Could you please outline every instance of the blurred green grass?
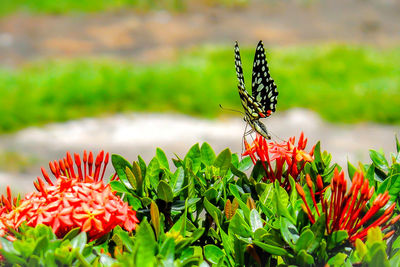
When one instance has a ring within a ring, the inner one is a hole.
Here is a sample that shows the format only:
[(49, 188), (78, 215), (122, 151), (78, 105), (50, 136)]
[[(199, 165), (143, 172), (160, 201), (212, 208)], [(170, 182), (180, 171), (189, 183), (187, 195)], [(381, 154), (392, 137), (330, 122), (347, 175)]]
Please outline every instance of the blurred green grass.
[(110, 11), (119, 11), (129, 9), (142, 11), (162, 9), (173, 11), (184, 11), (190, 4), (190, 2), (195, 2), (199, 4), (208, 6), (213, 5), (219, 5), (227, 7), (234, 7), (247, 5), (250, 0), (197, 0), (195, 1), (183, 0), (103, 0), (33, 0), (0, 0), (0, 16), (11, 14), (17, 12), (39, 13), (46, 14), (66, 14), (74, 12), (87, 12)]
[[(131, 111), (158, 112), (177, 112), (210, 118), (223, 115), (235, 115), (220, 109), (218, 105), (242, 110), (237, 90), (232, 48), (203, 47), (194, 51), (181, 54), (176, 61), (150, 64), (139, 64), (118, 60), (105, 60), (82, 59), (36, 62), (14, 70), (0, 68), (0, 132), (9, 132), (28, 126), (89, 116), (94, 116)], [(279, 90), (277, 112), (295, 107), (303, 107), (316, 111), (324, 118), (333, 122), (356, 122), (367, 121), (396, 124), (400, 123), (400, 47), (395, 47), (383, 49), (361, 46), (334, 44), (326, 44), (300, 47), (267, 48), (267, 56), (272, 77), (274, 78)], [(241, 49), (246, 83), (249, 89), (254, 48)]]

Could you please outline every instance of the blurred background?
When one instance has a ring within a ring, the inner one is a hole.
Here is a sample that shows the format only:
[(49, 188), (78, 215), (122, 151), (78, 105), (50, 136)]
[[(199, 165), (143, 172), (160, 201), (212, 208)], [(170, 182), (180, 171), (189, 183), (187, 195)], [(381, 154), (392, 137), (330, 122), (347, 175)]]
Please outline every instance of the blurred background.
[(219, 104), (227, 108), (242, 109), (237, 91), (234, 63), (233, 46), (235, 39), (240, 43), (246, 83), (249, 89), (255, 46), (260, 39), (264, 41), (271, 74), (277, 84), (279, 93), (277, 112), (264, 121), (276, 141), (299, 135), (302, 130), (309, 139), (308, 150), (320, 139), (322, 149), (331, 152), (334, 160), (345, 168), (348, 159), (356, 166), (358, 161), (369, 162), (368, 149), (383, 149), (389, 160), (389, 153), (395, 150), (395, 134), (400, 132), (400, 2), (396, 0), (197, 0), (100, 0), (0, 0), (0, 192), (4, 193), (6, 185), (11, 185), (14, 191), (25, 192), (33, 189), (32, 182), (40, 174), (40, 166), (47, 166), (48, 161), (63, 157), (66, 151), (81, 152), (85, 149), (97, 152), (103, 149), (112, 153), (122, 154), (131, 162), (140, 155), (148, 162), (155, 153), (156, 146), (164, 149), (168, 157), (183, 156), (195, 142), (209, 142), (217, 153), (226, 147), (237, 153), (242, 152), (242, 137), (245, 125), (240, 114), (221, 110)]

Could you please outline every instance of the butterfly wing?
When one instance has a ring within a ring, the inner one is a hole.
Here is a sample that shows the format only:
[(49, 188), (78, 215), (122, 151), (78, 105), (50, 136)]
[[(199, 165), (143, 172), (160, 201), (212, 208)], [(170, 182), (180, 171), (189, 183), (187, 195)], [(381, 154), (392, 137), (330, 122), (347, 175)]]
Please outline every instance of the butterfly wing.
[(277, 102), (277, 96), (278, 94), (277, 87), (274, 82), (269, 73), (269, 70), (262, 41), (260, 41), (257, 46), (255, 54), (253, 66), (252, 81), (252, 95), (254, 99), (259, 105), (262, 111), (261, 117), (267, 117), (271, 115), (275, 111)]
[(260, 118), (260, 114), (264, 113), (263, 112), (259, 103), (256, 102), (253, 97), (249, 94), (245, 88), (244, 76), (243, 75), (242, 65), (239, 48), (238, 44), (236, 41), (234, 50), (235, 54), (235, 65), (238, 82), (238, 89), (241, 102), (245, 111), (246, 116), (251, 120), (254, 120)]

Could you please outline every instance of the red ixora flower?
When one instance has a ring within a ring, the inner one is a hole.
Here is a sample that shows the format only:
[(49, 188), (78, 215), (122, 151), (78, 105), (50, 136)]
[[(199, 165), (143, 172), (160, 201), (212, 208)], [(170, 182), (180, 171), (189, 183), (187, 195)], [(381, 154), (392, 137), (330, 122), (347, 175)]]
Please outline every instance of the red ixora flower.
[[(389, 221), (392, 216), (396, 203), (391, 204), (377, 219), (375, 215), (387, 205), (390, 198), (387, 191), (383, 194), (379, 194), (374, 200), (366, 212), (366, 205), (370, 200), (374, 192), (374, 187), (369, 187), (368, 179), (365, 179), (362, 172), (356, 172), (353, 177), (350, 190), (347, 193), (347, 182), (344, 177), (344, 171), (339, 173), (336, 168), (331, 183), (328, 187), (324, 188), (321, 176), (317, 176), (316, 192), (313, 191), (313, 183), (308, 173), (306, 176), (306, 182), (309, 189), (315, 212), (312, 212), (310, 206), (307, 202), (304, 189), (296, 182), (296, 188), (305, 205), (301, 205), (313, 225), (316, 220), (314, 215), (321, 216), (321, 212), (326, 213), (326, 232), (331, 235), (334, 231), (343, 230), (347, 231), (350, 241), (353, 242), (357, 239), (364, 240), (369, 229), (373, 227), (380, 227), (382, 231), (385, 231), (385, 238), (389, 237), (395, 232), (385, 230), (390, 226), (397, 222), (400, 218), (400, 214)], [(325, 190), (330, 187), (331, 191), (330, 197), (325, 198)], [(318, 195), (322, 211), (319, 210), (315, 195)]]
[(62, 237), (72, 229), (80, 227), (82, 232), (87, 232), (90, 241), (105, 235), (118, 225), (129, 231), (135, 229), (138, 220), (134, 211), (121, 198), (111, 191), (110, 185), (103, 183), (104, 173), (109, 160), (109, 154), (104, 155), (104, 151), (99, 152), (94, 162), (92, 151), (88, 154), (84, 150), (83, 165), (79, 154), (74, 154), (74, 161), (68, 151), (62, 160), (48, 163), (51, 171), (57, 179), (53, 182), (43, 167), (41, 169), (45, 182), (39, 177), (34, 184), (38, 192), (29, 193), (18, 204), (16, 199), (12, 199), (10, 189), (7, 190), (7, 197), (2, 196), (0, 208), (0, 236), (7, 234), (7, 227), (17, 229), (25, 221), (28, 226), (35, 226), (40, 223), (50, 226), (58, 237)]
[[(296, 180), (297, 180), (306, 163), (313, 161), (313, 154), (314, 146), (309, 153), (304, 150), (307, 144), (307, 138), (304, 138), (303, 132), (301, 132), (297, 146), (295, 142), (295, 137), (292, 137), (287, 141), (281, 143), (273, 142), (274, 141), (269, 142), (259, 134), (250, 146), (244, 138), (244, 142), (246, 150), (243, 154), (243, 156), (249, 155), (255, 165), (259, 159), (267, 175), (264, 179), (273, 182), (278, 181), (283, 188), (290, 191), (289, 175)], [(273, 167), (275, 161), (275, 170)]]

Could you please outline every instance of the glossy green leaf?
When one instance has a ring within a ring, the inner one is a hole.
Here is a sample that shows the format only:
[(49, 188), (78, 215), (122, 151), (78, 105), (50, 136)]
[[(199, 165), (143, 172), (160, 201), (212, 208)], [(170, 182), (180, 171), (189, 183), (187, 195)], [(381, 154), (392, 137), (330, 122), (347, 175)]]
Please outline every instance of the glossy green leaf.
[(276, 212), (279, 216), (283, 216), (290, 220), (294, 225), (295, 221), (295, 220), (291, 215), (288, 210), (289, 198), (288, 193), (281, 187), (280, 186), (278, 182), (276, 180), (275, 185), (273, 198), (273, 202)]
[(370, 157), (374, 164), (376, 168), (377, 168), (386, 173), (388, 172), (389, 168), (388, 162), (383, 154), (374, 150), (370, 150), (369, 153)]
[(254, 165), (250, 157), (248, 156), (249, 157), (245, 157), (239, 162), (238, 169), (239, 170), (243, 172), (247, 171), (250, 168)]
[(212, 188), (207, 189), (204, 193), (204, 197), (206, 197), (209, 201), (216, 200), (218, 193), (216, 189), (212, 187)]
[(159, 210), (157, 204), (153, 201), (152, 200), (150, 207), (150, 213), (151, 221), (153, 225), (155, 231), (156, 237), (158, 240), (160, 233), (160, 217)]
[(161, 169), (162, 168), (169, 170), (169, 165), (168, 160), (163, 150), (159, 148), (156, 148), (156, 157), (158, 160)]
[(172, 202), (173, 200), (173, 193), (171, 188), (168, 183), (163, 180), (162, 180), (158, 183), (157, 190), (157, 195), (158, 197), (166, 202)]
[(357, 168), (348, 161), (347, 160), (347, 165), (349, 177), (352, 179), (354, 175), (357, 170)]
[(130, 184), (134, 191), (135, 190), (137, 189), (137, 184), (136, 179), (133, 173), (129, 167), (126, 167), (125, 172), (128, 180)]
[(143, 220), (140, 224), (136, 232), (135, 241), (135, 247), (134, 251), (136, 251), (135, 264), (137, 266), (145, 267), (150, 266), (154, 266), (155, 261), (155, 257), (157, 245), (152, 228), (146, 220)]
[(78, 250), (81, 254), (83, 250), (84, 249), (87, 242), (87, 234), (84, 232), (82, 232), (79, 234), (70, 241), (71, 244), (73, 248), (78, 248)]
[(246, 221), (244, 219), (240, 213), (235, 213), (235, 214), (232, 218), (229, 225), (229, 234), (232, 233), (233, 233), (242, 237), (247, 238), (252, 236), (252, 232), (250, 227)]
[(241, 209), (242, 209), (244, 214), (247, 220), (248, 219), (249, 219), (250, 214), (250, 210), (248, 206), (243, 201), (239, 192), (238, 186), (234, 184), (229, 184), (229, 189), (231, 193), (237, 200)]
[(348, 233), (344, 230), (338, 230), (340, 231), (336, 231), (331, 234), (328, 240), (328, 249), (332, 249), (339, 245), (344, 241), (348, 239)]
[(115, 154), (114, 153), (111, 157), (111, 161), (114, 168), (120, 180), (128, 189), (132, 189), (132, 187), (129, 182), (126, 175), (125, 171), (128, 166), (129, 169), (133, 169), (131, 165), (126, 159), (119, 155)]
[(141, 156), (139, 154), (138, 156), (138, 164), (140, 168), (142, 177), (145, 177), (146, 175), (147, 169), (146, 165), (147, 166), (145, 162)]
[(133, 238), (129, 236), (129, 233), (118, 226), (119, 227), (114, 228), (114, 234), (116, 234), (120, 239), (122, 243), (126, 248), (129, 252), (133, 252), (134, 246)]
[[(150, 162), (148, 166), (147, 167), (145, 180), (151, 184), (152, 188), (157, 188), (159, 181), (159, 175), (160, 171), (158, 159), (155, 156)], [(147, 185), (146, 185), (147, 187), (149, 186)]]
[(225, 254), (223, 250), (218, 247), (214, 245), (206, 245), (204, 248), (204, 255), (207, 260), (211, 263), (213, 264), (217, 264), (219, 262), (220, 258), (225, 256)]
[(222, 218), (222, 213), (219, 209), (209, 202), (207, 198), (204, 198), (204, 206), (206, 210), (212, 217), (215, 221), (221, 222)]
[(178, 195), (182, 188), (184, 184), (184, 180), (185, 176), (183, 167), (178, 167), (175, 172), (174, 174), (171, 182), (173, 187), (173, 192), (175, 196)]
[(263, 227), (263, 223), (260, 215), (256, 209), (252, 209), (250, 212), (250, 222), (251, 228), (253, 233), (258, 229)]
[(230, 166), (230, 170), (231, 170), (233, 174), (241, 179), (246, 180), (248, 180), (247, 175), (243, 172), (238, 169), (232, 164)]
[(161, 246), (159, 254), (163, 257), (163, 266), (174, 266), (175, 250), (175, 241), (173, 237), (167, 237), (169, 238), (165, 239)]
[(300, 236), (295, 245), (295, 251), (299, 252), (299, 251), (303, 250), (306, 252), (310, 252), (310, 248), (311, 248), (315, 237), (313, 233), (310, 229), (306, 229), (306, 230), (302, 232)]
[(126, 193), (130, 194), (130, 191), (126, 188), (124, 184), (121, 183), (121, 181), (113, 181), (109, 182), (110, 185), (112, 190), (120, 193)]
[(71, 230), (64, 236), (62, 240), (64, 241), (67, 240), (71, 240), (77, 236), (80, 232), (80, 227), (77, 227)]
[(271, 254), (271, 255), (278, 256), (288, 256), (289, 254), (287, 250), (283, 248), (276, 246), (275, 246), (258, 241), (254, 240), (253, 243), (265, 251)]
[(132, 172), (135, 178), (136, 184), (137, 187), (136, 187), (139, 192), (142, 192), (143, 178), (141, 168), (138, 162), (134, 161), (132, 165)]
[(193, 145), (188, 152), (185, 157), (184, 161), (188, 161), (186, 160), (189, 159), (192, 161), (192, 172), (195, 174), (199, 171), (201, 163), (201, 154), (199, 145), (198, 143), (194, 145)]
[(296, 263), (300, 265), (298, 266), (305, 266), (314, 264), (314, 259), (311, 255), (306, 252), (306, 250), (300, 250), (297, 255), (296, 258)]
[(231, 159), (232, 157), (231, 152), (227, 147), (226, 149), (219, 153), (214, 162), (213, 165), (214, 166), (220, 169), (220, 175), (223, 177), (225, 175), (229, 168), (231, 164)]
[[(338, 253), (333, 257), (328, 260), (328, 264), (331, 266), (336, 267), (340, 267), (344, 265), (346, 258), (347, 260), (347, 255), (343, 253), (339, 252), (341, 253)], [(375, 266), (379, 266), (377, 265), (372, 265)]]
[(299, 234), (295, 225), (288, 219), (284, 217), (281, 217), (280, 220), (280, 228), (283, 239), (285, 240), (288, 245), (294, 249), (297, 242), (299, 238)]
[(215, 153), (211, 147), (208, 143), (204, 142), (201, 147), (201, 159), (203, 163), (207, 166), (211, 166), (215, 160), (216, 156)]

